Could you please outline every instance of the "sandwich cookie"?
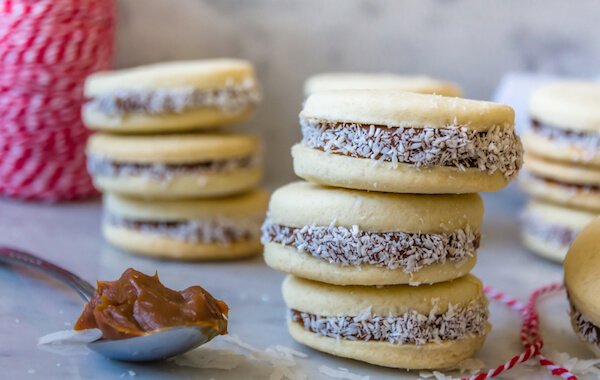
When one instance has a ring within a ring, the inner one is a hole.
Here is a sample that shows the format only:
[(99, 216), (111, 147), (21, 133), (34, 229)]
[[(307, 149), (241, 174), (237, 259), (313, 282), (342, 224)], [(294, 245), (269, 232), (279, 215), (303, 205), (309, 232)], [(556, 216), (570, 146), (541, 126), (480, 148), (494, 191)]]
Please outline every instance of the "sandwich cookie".
[(565, 259), (564, 266), (564, 281), (570, 303), (570, 313), (572, 325), (579, 338), (594, 352), (596, 356), (600, 357), (600, 300), (598, 296), (600, 292), (600, 246), (597, 239), (600, 234), (600, 218), (596, 218), (578, 235), (571, 247)]
[(395, 90), (428, 94), (435, 94), (453, 97), (458, 97), (462, 95), (460, 87), (456, 84), (424, 76), (406, 76), (384, 73), (349, 73), (340, 72), (336, 73), (325, 73), (312, 76), (305, 83), (304, 91), (306, 96), (319, 92), (333, 90)]
[(575, 82), (559, 82), (543, 86), (533, 92), (530, 99), (530, 112), (532, 124), (528, 132), (524, 134), (523, 142), (527, 152), (552, 159), (596, 165), (600, 165), (600, 101), (600, 83), (584, 82)]
[(577, 164), (561, 161), (554, 161), (527, 153), (525, 157), (525, 170), (519, 181), (521, 187), (527, 192), (536, 197), (558, 203), (571, 206), (585, 208), (600, 213), (600, 167), (594, 167), (587, 165)]
[(343, 287), (315, 282), (291, 276), (287, 277), (283, 284), (283, 296), (288, 308), (288, 330), (295, 340), (314, 349), (339, 356), (388, 367), (411, 369), (452, 369), (460, 362), (472, 356), (482, 345), (489, 330), (487, 300), (484, 295), (481, 282), (474, 276), (468, 275), (452, 281), (416, 287), (401, 285), (374, 287), (351, 286)]
[(476, 253), (480, 240), (480, 227), (483, 217), (483, 202), (477, 194), (454, 195), (422, 195), (367, 192), (320, 186), (304, 182), (296, 182), (278, 189), (271, 197), (268, 216), (262, 228), (265, 262), (272, 268), (304, 278), (339, 285), (371, 285), (436, 283), (467, 275), (476, 263)]
[(188, 134), (143, 136), (94, 134), (88, 141), (87, 151), (88, 159), (88, 169), (97, 188), (101, 190), (148, 198), (184, 198), (225, 196), (247, 191), (257, 186), (262, 177), (261, 160), (261, 148), (259, 140), (253, 136), (237, 134)]
[(509, 106), (494, 103), (386, 90), (340, 90), (313, 94), (308, 98), (300, 115), (303, 140), (291, 149), (296, 175), (312, 182), (339, 187), (395, 193), (469, 193), (500, 190), (516, 176), (522, 162), (522, 146), (513, 128), (514, 112)]
[(169, 62), (115, 71), (101, 72), (91, 75), (85, 83), (85, 95), (88, 100), (83, 107), (83, 121), (89, 128), (114, 132), (137, 132), (135, 133), (178, 131), (219, 126), (242, 122), (248, 119), (261, 98), (254, 70), (248, 61), (229, 59), (213, 59), (212, 60)]
[(521, 231), (524, 244), (532, 251), (541, 256), (557, 262), (562, 262), (571, 244), (579, 232), (597, 216), (597, 213), (580, 209), (563, 206), (539, 200), (534, 200), (529, 202), (522, 216), (522, 227)]
[(242, 195), (224, 198), (199, 200), (149, 201), (112, 194), (105, 194), (105, 214), (103, 224), (103, 233), (107, 241), (119, 248), (138, 254), (162, 258), (185, 260), (221, 260), (238, 258), (255, 254), (261, 251), (260, 236), (260, 226), (263, 220), (268, 198), (267, 192), (256, 190)]

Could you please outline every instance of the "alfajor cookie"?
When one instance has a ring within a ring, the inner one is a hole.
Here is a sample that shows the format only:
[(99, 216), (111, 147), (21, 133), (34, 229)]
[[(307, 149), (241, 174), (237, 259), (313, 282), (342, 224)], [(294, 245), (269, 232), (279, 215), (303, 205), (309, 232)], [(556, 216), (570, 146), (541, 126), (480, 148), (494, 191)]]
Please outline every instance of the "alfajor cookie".
[(241, 195), (217, 199), (149, 201), (112, 194), (105, 194), (104, 207), (103, 234), (108, 242), (122, 249), (138, 254), (162, 258), (185, 260), (220, 260), (240, 258), (261, 252), (260, 235), (260, 226), (263, 220), (268, 198), (268, 194), (260, 189)]
[(571, 307), (570, 313), (572, 325), (579, 338), (586, 343), (596, 356), (600, 357), (600, 300), (598, 296), (600, 292), (600, 247), (598, 243), (600, 234), (600, 218), (596, 218), (587, 226), (583, 230), (577, 237), (569, 250), (564, 262), (564, 281)]
[(288, 308), (288, 329), (293, 338), (299, 342), (317, 350), (339, 356), (388, 367), (412, 369), (450, 369), (471, 356), (481, 347), (489, 330), (487, 300), (484, 295), (481, 282), (474, 276), (468, 275), (452, 281), (416, 287), (401, 285), (374, 287), (351, 286), (343, 287), (315, 282), (291, 276), (287, 277), (283, 284), (283, 296)]
[(541, 256), (558, 262), (562, 262), (571, 244), (579, 232), (599, 214), (587, 210), (564, 206), (539, 200), (531, 200), (522, 215), (522, 225), (521, 232), (524, 243), (530, 250)]
[(446, 96), (457, 97), (462, 95), (462, 91), (458, 85), (448, 82), (421, 75), (415, 76), (407, 76), (385, 73), (362, 73), (338, 72), (336, 73), (324, 73), (312, 76), (306, 80), (304, 88), (305, 95), (308, 96), (316, 92), (335, 90), (395, 90), (428, 94), (436, 94)]
[(226, 196), (247, 191), (257, 186), (262, 177), (260, 141), (254, 136), (238, 134), (197, 134), (147, 135), (143, 136), (94, 134), (88, 141), (87, 151), (88, 169), (98, 190), (148, 198), (182, 198)]
[(321, 186), (305, 182), (297, 182), (285, 186), (275, 191), (270, 200), (268, 216), (262, 228), (262, 241), (265, 246), (264, 255), (266, 263), (274, 269), (305, 278), (338, 285), (371, 285), (436, 283), (466, 275), (476, 263), (476, 253), (480, 240), (480, 227), (483, 216), (483, 202), (477, 194), (454, 195), (423, 195), (368, 192)]
[(84, 93), (87, 99), (82, 111), (84, 123), (90, 128), (114, 132), (134, 132), (138, 133), (178, 131), (227, 125), (247, 120), (261, 98), (254, 70), (250, 62), (234, 59), (213, 59), (209, 60), (170, 62), (113, 71), (95, 73), (86, 80)]
[(298, 176), (319, 184), (374, 191), (402, 193), (468, 193), (500, 190), (516, 176), (521, 164), (522, 146), (513, 128), (514, 112), (509, 106), (487, 102), (386, 90), (339, 90), (316, 93), (308, 98), (300, 115), (303, 140), (292, 148), (294, 170)]
[(600, 106), (600, 83), (567, 81), (554, 83), (540, 87), (532, 93), (530, 100), (530, 114), (532, 121), (531, 128), (524, 134), (523, 143), (527, 152), (543, 157), (558, 160), (600, 165)]
[(570, 206), (585, 208), (600, 213), (600, 167), (578, 164), (569, 162), (552, 160), (528, 153), (524, 156), (525, 170), (519, 181), (520, 186), (527, 192), (535, 197)]

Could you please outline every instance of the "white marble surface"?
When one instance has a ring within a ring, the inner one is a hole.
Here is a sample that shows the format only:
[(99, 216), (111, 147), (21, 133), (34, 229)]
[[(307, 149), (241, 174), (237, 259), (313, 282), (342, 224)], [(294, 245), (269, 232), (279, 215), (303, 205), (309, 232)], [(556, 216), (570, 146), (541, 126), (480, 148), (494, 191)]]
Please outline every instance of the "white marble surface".
[[(276, 344), (292, 347), (309, 355), (308, 359), (299, 359), (296, 369), (307, 373), (310, 379), (327, 378), (317, 370), (319, 366), (342, 367), (374, 379), (391, 379), (414, 378), (419, 374), (380, 368), (353, 361), (335, 358), (303, 347), (293, 342), (284, 326), (285, 309), (279, 289), (283, 275), (266, 268), (260, 258), (232, 263), (181, 263), (151, 260), (128, 255), (108, 246), (99, 235), (100, 206), (97, 201), (57, 205), (30, 204), (1, 200), (0, 205), (0, 242), (30, 250), (79, 274), (90, 281), (115, 279), (126, 267), (134, 267), (147, 273), (158, 270), (163, 282), (172, 288), (183, 288), (193, 284), (205, 286), (216, 296), (227, 301), (231, 307), (230, 331), (252, 345), (263, 349)], [(8, 379), (100, 379), (136, 376), (143, 379), (267, 379), (271, 368), (265, 363), (247, 361), (231, 371), (197, 369), (168, 363), (141, 365), (113, 362), (93, 353), (71, 356), (58, 355), (36, 347), (37, 339), (42, 335), (67, 328), (75, 321), (83, 304), (74, 292), (58, 283), (26, 270), (15, 271), (0, 265), (0, 377)], [(488, 204), (480, 259), (475, 272), (487, 283), (523, 299), (534, 287), (561, 279), (561, 266), (537, 258), (526, 252), (519, 243), (516, 212), (520, 199), (509, 190), (504, 193), (486, 197)], [(519, 318), (499, 305), (492, 304), (492, 321), (495, 327), (479, 356), (488, 366), (504, 361), (519, 349), (518, 332)], [(557, 350), (584, 357), (590, 357), (569, 328), (563, 295), (557, 295), (544, 304), (545, 314), (542, 320), (549, 351)]]

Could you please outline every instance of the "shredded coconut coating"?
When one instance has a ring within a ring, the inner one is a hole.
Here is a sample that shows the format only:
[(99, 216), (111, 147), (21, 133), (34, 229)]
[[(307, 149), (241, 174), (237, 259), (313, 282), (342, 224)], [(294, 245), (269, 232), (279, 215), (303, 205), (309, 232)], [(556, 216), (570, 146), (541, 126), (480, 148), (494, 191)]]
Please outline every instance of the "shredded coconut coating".
[(459, 265), (470, 257), (474, 256), (481, 240), (479, 231), (474, 231), (469, 227), (449, 233), (431, 234), (396, 232), (375, 232), (361, 231), (357, 225), (351, 227), (337, 226), (333, 223), (328, 226), (307, 225), (301, 228), (289, 227), (274, 223), (268, 216), (262, 227), (262, 244), (271, 242), (293, 247), (300, 251), (331, 263), (343, 266), (359, 266), (365, 264), (369, 264), (394, 270), (399, 269), (406, 273), (415, 273), (425, 266), (448, 261), (453, 262)]
[(579, 337), (588, 343), (600, 346), (600, 328), (594, 324), (586, 318), (576, 309), (572, 303), (570, 303), (571, 308), (570, 312), (571, 320), (576, 331)]
[(428, 343), (457, 340), (473, 336), (480, 336), (485, 334), (488, 317), (488, 305), (480, 300), (473, 300), (465, 307), (450, 305), (446, 312), (439, 315), (435, 306), (428, 315), (412, 311), (399, 315), (378, 316), (372, 314), (369, 308), (357, 316), (324, 316), (307, 313), (293, 309), (289, 310), (289, 318), (294, 322), (300, 323), (307, 330), (321, 336), (354, 341), (371, 341), (388, 342), (394, 344), (413, 344), (420, 345)]
[(224, 160), (219, 160), (196, 163), (168, 164), (158, 163), (141, 164), (137, 163), (117, 162), (105, 157), (88, 153), (87, 162), (87, 168), (90, 174), (112, 177), (146, 176), (150, 178), (162, 180), (167, 180), (179, 174), (197, 174), (220, 173), (228, 172), (240, 169), (245, 169), (260, 166), (262, 159), (260, 155), (255, 155)]
[(144, 234), (166, 236), (173, 239), (191, 243), (205, 243), (209, 244), (213, 243), (224, 244), (247, 241), (257, 241), (260, 237), (260, 225), (262, 221), (262, 215), (232, 218), (230, 217), (216, 216), (210, 219), (202, 220), (168, 221), (142, 221), (125, 218), (110, 213), (106, 213), (105, 218), (106, 222), (113, 226), (135, 230)]
[(95, 109), (105, 114), (113, 116), (121, 116), (129, 112), (153, 114), (180, 113), (193, 109), (202, 108), (217, 108), (226, 114), (235, 114), (256, 106), (261, 100), (261, 95), (256, 82), (252, 79), (248, 79), (238, 84), (229, 84), (221, 88), (206, 90), (190, 87), (170, 89), (136, 90), (120, 90), (96, 96), (88, 101), (84, 106)]
[(523, 230), (550, 244), (563, 248), (568, 248), (575, 239), (579, 231), (576, 231), (567, 227), (545, 222), (541, 218), (530, 211), (526, 211), (521, 216), (521, 223)]
[(573, 145), (584, 151), (584, 159), (588, 160), (594, 157), (600, 149), (600, 133), (588, 132), (582, 132), (570, 130), (567, 130), (540, 123), (540, 122), (532, 118), (531, 125), (531, 131), (554, 141), (559, 144), (566, 145)]
[(464, 170), (468, 168), (476, 168), (491, 174), (500, 171), (508, 181), (516, 176), (522, 164), (522, 145), (512, 126), (496, 126), (485, 132), (474, 131), (462, 126), (449, 126), (445, 128), (417, 128), (369, 125), (348, 123), (329, 123), (318, 120), (301, 118), (300, 122), (303, 136), (302, 144), (313, 149), (319, 149), (325, 152), (392, 163), (392, 167), (396, 168), (399, 163), (411, 164), (420, 167), (449, 166)]

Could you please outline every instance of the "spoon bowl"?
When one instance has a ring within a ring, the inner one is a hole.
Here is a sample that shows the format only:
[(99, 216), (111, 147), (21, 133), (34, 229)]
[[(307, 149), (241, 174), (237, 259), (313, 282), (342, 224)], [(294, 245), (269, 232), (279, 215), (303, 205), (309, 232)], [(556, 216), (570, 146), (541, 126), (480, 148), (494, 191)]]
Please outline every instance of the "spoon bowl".
[[(226, 322), (222, 321), (220, 326), (184, 326), (161, 329), (142, 336), (114, 340), (102, 339), (86, 344), (90, 349), (106, 357), (114, 360), (134, 362), (146, 362), (164, 359), (178, 355), (198, 347), (213, 339), (218, 333)], [(35, 269), (60, 281), (74, 289), (85, 301), (89, 301), (95, 291), (93, 285), (67, 270), (29, 253), (17, 249), (6, 247), (0, 247), (0, 263), (24, 266)]]
[(205, 326), (195, 326), (191, 327), (179, 327), (164, 329), (142, 336), (116, 340), (106, 340), (102, 339), (87, 344), (88, 348), (104, 356), (114, 360), (133, 362), (145, 362), (166, 359), (184, 353), (200, 346), (213, 339), (218, 333), (214, 328)]

